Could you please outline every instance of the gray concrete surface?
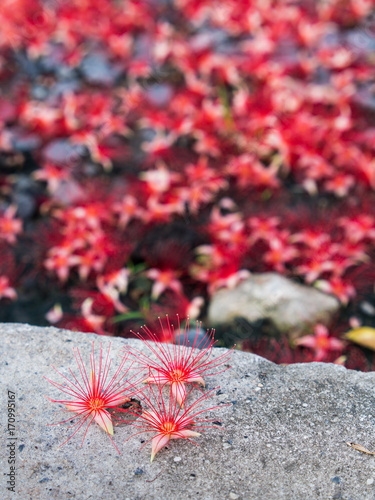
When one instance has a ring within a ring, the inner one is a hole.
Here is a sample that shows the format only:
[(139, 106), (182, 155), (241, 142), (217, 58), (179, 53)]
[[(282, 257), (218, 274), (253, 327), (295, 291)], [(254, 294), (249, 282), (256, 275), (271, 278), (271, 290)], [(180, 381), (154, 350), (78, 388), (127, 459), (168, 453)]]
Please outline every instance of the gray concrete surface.
[[(371, 450), (375, 450), (375, 373), (357, 373), (336, 365), (319, 363), (277, 366), (252, 354), (233, 352), (230, 370), (207, 380), (209, 388), (221, 385), (221, 391), (212, 398), (211, 406), (225, 402), (233, 405), (211, 411), (208, 415), (223, 423), (219, 429), (209, 429), (197, 440), (199, 447), (180, 440), (172, 441), (168, 449), (161, 450), (150, 464), (150, 443), (140, 451), (142, 435), (123, 442), (136, 430), (129, 426), (116, 427), (114, 439), (122, 454), (118, 454), (105, 433), (96, 425), (92, 425), (81, 449), (82, 432), (60, 447), (71, 433), (67, 424), (48, 426), (64, 419), (65, 413), (44, 396), (61, 399), (59, 393), (42, 376), (57, 379), (50, 364), (66, 373), (69, 367), (75, 368), (72, 347), (78, 345), (86, 361), (94, 339), (98, 347), (101, 340), (105, 349), (111, 341), (114, 361), (126, 341), (138, 346), (140, 342), (17, 324), (1, 324), (0, 329), (0, 373), (2, 385), (0, 410), (3, 434), (1, 449), (1, 499), (183, 499), (332, 499), (375, 499), (375, 457), (361, 453), (347, 446), (346, 441), (362, 444)], [(14, 438), (10, 438), (7, 426), (7, 390), (15, 392), (16, 427)], [(15, 493), (8, 491), (6, 481), (10, 469), (8, 444), (15, 441), (16, 465)]]

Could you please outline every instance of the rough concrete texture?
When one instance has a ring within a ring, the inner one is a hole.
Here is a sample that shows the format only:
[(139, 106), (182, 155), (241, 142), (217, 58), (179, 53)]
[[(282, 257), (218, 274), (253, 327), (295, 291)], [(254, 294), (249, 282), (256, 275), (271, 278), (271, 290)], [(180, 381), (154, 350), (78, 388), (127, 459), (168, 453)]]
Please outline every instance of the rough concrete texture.
[[(58, 380), (50, 364), (67, 374), (68, 367), (76, 369), (71, 346), (78, 346), (86, 361), (94, 339), (97, 347), (101, 340), (105, 349), (111, 341), (114, 362), (122, 346), (128, 342), (139, 347), (141, 342), (65, 331), (17, 324), (2, 324), (0, 328), (1, 419), (4, 433), (1, 449), (1, 469), (3, 476), (0, 494), (1, 499), (176, 499), (319, 499), (375, 499), (375, 458), (346, 446), (347, 441), (358, 443), (375, 450), (375, 373), (357, 373), (336, 365), (319, 363), (278, 366), (251, 354), (234, 351), (230, 370), (207, 380), (210, 388), (220, 385), (221, 389), (210, 404), (229, 403), (233, 405), (210, 411), (209, 416), (223, 423), (219, 429), (208, 429), (197, 441), (200, 447), (181, 440), (172, 441), (168, 449), (162, 449), (150, 464), (150, 443), (140, 450), (142, 435), (123, 443), (136, 429), (126, 426), (116, 428), (114, 439), (122, 454), (118, 454), (105, 433), (96, 425), (92, 425), (81, 449), (82, 432), (60, 447), (73, 431), (66, 424), (47, 426), (65, 419), (67, 414), (57, 405), (51, 403), (44, 396), (60, 399), (60, 393), (45, 380), (43, 375)], [(15, 494), (6, 490), (6, 481), (10, 466), (8, 462), (7, 389), (16, 393), (16, 451), (17, 461)]]
[(221, 289), (215, 292), (211, 300), (208, 311), (208, 321), (213, 326), (231, 323), (235, 317), (243, 317), (251, 323), (264, 318), (270, 319), (281, 333), (287, 333), (292, 335), (299, 334), (317, 323), (329, 324), (333, 316), (338, 310), (340, 306), (339, 301), (334, 297), (321, 292), (315, 288), (297, 283), (276, 273), (252, 274), (248, 279), (241, 281), (234, 289)]

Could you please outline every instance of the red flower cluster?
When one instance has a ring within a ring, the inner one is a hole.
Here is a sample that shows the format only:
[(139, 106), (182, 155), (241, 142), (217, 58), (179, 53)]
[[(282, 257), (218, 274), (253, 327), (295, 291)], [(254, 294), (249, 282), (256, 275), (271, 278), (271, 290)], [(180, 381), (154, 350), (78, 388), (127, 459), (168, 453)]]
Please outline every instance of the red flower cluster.
[[(213, 369), (230, 360), (231, 350), (210, 360), (214, 343), (212, 331), (204, 340), (199, 341), (199, 328), (196, 332), (190, 350), (188, 337), (189, 326), (182, 333), (179, 321), (176, 331), (167, 318), (167, 329), (170, 335), (177, 339), (177, 345), (169, 345), (156, 341), (157, 336), (145, 327), (145, 331), (150, 339), (146, 340), (139, 336), (156, 357), (156, 361), (132, 348), (126, 347), (122, 361), (114, 374), (110, 376), (110, 346), (105, 358), (100, 346), (99, 363), (95, 362), (94, 344), (90, 359), (91, 371), (89, 377), (78, 348), (74, 353), (81, 377), (75, 375), (70, 368), (71, 380), (55, 369), (64, 380), (62, 384), (47, 379), (53, 386), (69, 396), (69, 400), (50, 400), (55, 403), (63, 404), (67, 411), (75, 411), (80, 419), (71, 426), (77, 428), (64, 444), (68, 441), (86, 424), (82, 445), (91, 424), (95, 421), (109, 436), (117, 451), (119, 451), (111, 437), (114, 433), (112, 417), (141, 429), (136, 435), (145, 432), (152, 432), (157, 434), (143, 445), (152, 441), (151, 461), (162, 448), (169, 444), (171, 439), (185, 439), (194, 443), (190, 438), (200, 436), (197, 430), (204, 430), (210, 421), (200, 415), (218, 407), (204, 408), (206, 401), (213, 396), (217, 388), (204, 393), (194, 401), (190, 403), (190, 395), (194, 387), (186, 392), (185, 383), (199, 383), (205, 385), (202, 376), (219, 374), (223, 370), (212, 373)], [(126, 408), (123, 404), (132, 402), (132, 395), (142, 401), (133, 409)], [(147, 387), (140, 387), (141, 382), (158, 385), (157, 393), (148, 384), (148, 397), (146, 391)], [(169, 398), (162, 389), (166, 384), (170, 384)], [(138, 370), (130, 377), (129, 372), (138, 366)], [(116, 410), (117, 415), (111, 414), (107, 409)], [(163, 335), (166, 333), (160, 320)], [(125, 418), (130, 414), (135, 418)], [(125, 366), (130, 357), (131, 363)], [(66, 423), (69, 419), (59, 423)]]
[(374, 130), (372, 121), (373, 37), (369, 22), (375, 0), (278, 2), (223, 0), (213, 6), (209, 0), (174, 0), (170, 2), (86, 0), (46, 1), (3, 0), (0, 6), (0, 80), (3, 90), (0, 100), (0, 224), (0, 253), (29, 248), (22, 272), (1, 269), (0, 300), (15, 300), (32, 278), (35, 289), (54, 290), (45, 312), (62, 302), (62, 313), (47, 315), (63, 327), (120, 335), (124, 331), (115, 318), (131, 319), (137, 313), (152, 320), (162, 307), (185, 316), (198, 316), (205, 300), (219, 287), (231, 287), (255, 271), (272, 270), (301, 279), (337, 296), (344, 305), (364, 291), (359, 275), (370, 270), (375, 251), (374, 191), (375, 187)]

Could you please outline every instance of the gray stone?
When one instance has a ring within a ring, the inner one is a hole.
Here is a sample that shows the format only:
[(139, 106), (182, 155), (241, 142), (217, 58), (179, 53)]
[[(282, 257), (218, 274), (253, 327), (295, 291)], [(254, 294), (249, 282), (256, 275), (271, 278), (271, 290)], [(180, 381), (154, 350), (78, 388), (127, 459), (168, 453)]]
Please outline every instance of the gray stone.
[(149, 86), (148, 87), (146, 93), (147, 98), (153, 105), (161, 107), (164, 106), (168, 106), (171, 99), (173, 95), (173, 91), (171, 86), (166, 84), (154, 84)]
[[(97, 348), (101, 341), (105, 350), (112, 343), (111, 356), (115, 364), (122, 347), (128, 344), (144, 350), (140, 341), (105, 337), (50, 328), (40, 328), (22, 324), (1, 324), (0, 332), (1, 411), (4, 435), (1, 449), (2, 499), (137, 499), (155, 499), (182, 500), (196, 498), (218, 500), (237, 499), (297, 500), (338, 498), (356, 500), (375, 499), (375, 458), (350, 448), (345, 442), (358, 443), (371, 450), (375, 450), (375, 374), (350, 371), (341, 366), (319, 363), (278, 366), (254, 355), (237, 351), (232, 354), (231, 369), (206, 379), (209, 388), (222, 386), (212, 399), (210, 406), (220, 405), (209, 412), (209, 418), (222, 423), (219, 428), (208, 428), (196, 441), (199, 447), (180, 440), (172, 441), (168, 449), (161, 450), (150, 464), (150, 442), (142, 450), (140, 440), (152, 437), (135, 436), (123, 443), (137, 429), (127, 426), (115, 427), (114, 441), (121, 451), (119, 455), (104, 432), (96, 424), (90, 427), (82, 447), (82, 432), (60, 447), (71, 433), (70, 423), (48, 426), (72, 416), (44, 396), (61, 399), (61, 394), (42, 377), (60, 380), (50, 364), (67, 375), (70, 367), (76, 371), (71, 347), (78, 346), (86, 362), (94, 340)], [(8, 444), (14, 442), (17, 462), (15, 494), (6, 490), (6, 481), (10, 469)], [(16, 427), (15, 436), (10, 439), (7, 427), (7, 390), (15, 392)], [(216, 349), (214, 356), (220, 355), (224, 350)]]
[(85, 156), (86, 152), (85, 146), (76, 144), (72, 144), (69, 140), (62, 139), (58, 139), (52, 141), (44, 148), (43, 153), (45, 160), (54, 163), (58, 165), (73, 165), (77, 163)]
[(314, 288), (296, 283), (276, 273), (266, 273), (262, 274), (254, 274), (247, 279), (241, 282), (234, 289), (220, 289), (212, 297), (208, 311), (208, 321), (211, 326), (231, 323), (236, 317), (242, 317), (251, 323), (261, 319), (269, 319), (281, 333), (296, 334), (301, 333), (318, 322), (328, 324), (339, 308), (339, 301), (334, 297), (321, 292)]
[(115, 80), (119, 74), (120, 70), (111, 64), (105, 55), (101, 53), (91, 53), (86, 56), (81, 65), (81, 69), (85, 78), (86, 78), (88, 82), (95, 84), (99, 84), (107, 86), (114, 84)]
[(359, 305), (360, 311), (369, 316), (375, 316), (375, 307), (370, 303), (366, 301), (362, 301)]

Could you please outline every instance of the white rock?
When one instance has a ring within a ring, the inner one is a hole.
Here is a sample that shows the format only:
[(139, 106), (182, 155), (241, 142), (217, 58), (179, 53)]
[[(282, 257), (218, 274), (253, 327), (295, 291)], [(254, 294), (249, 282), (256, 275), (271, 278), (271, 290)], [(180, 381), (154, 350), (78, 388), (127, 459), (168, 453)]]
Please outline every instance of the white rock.
[(236, 317), (242, 317), (251, 323), (263, 318), (271, 320), (281, 333), (298, 333), (319, 322), (327, 325), (340, 306), (338, 299), (334, 297), (321, 292), (315, 288), (299, 284), (276, 273), (265, 273), (263, 274), (255, 274), (246, 280), (240, 282), (235, 289), (220, 289), (213, 295), (208, 311), (208, 320), (212, 326), (231, 323)]

